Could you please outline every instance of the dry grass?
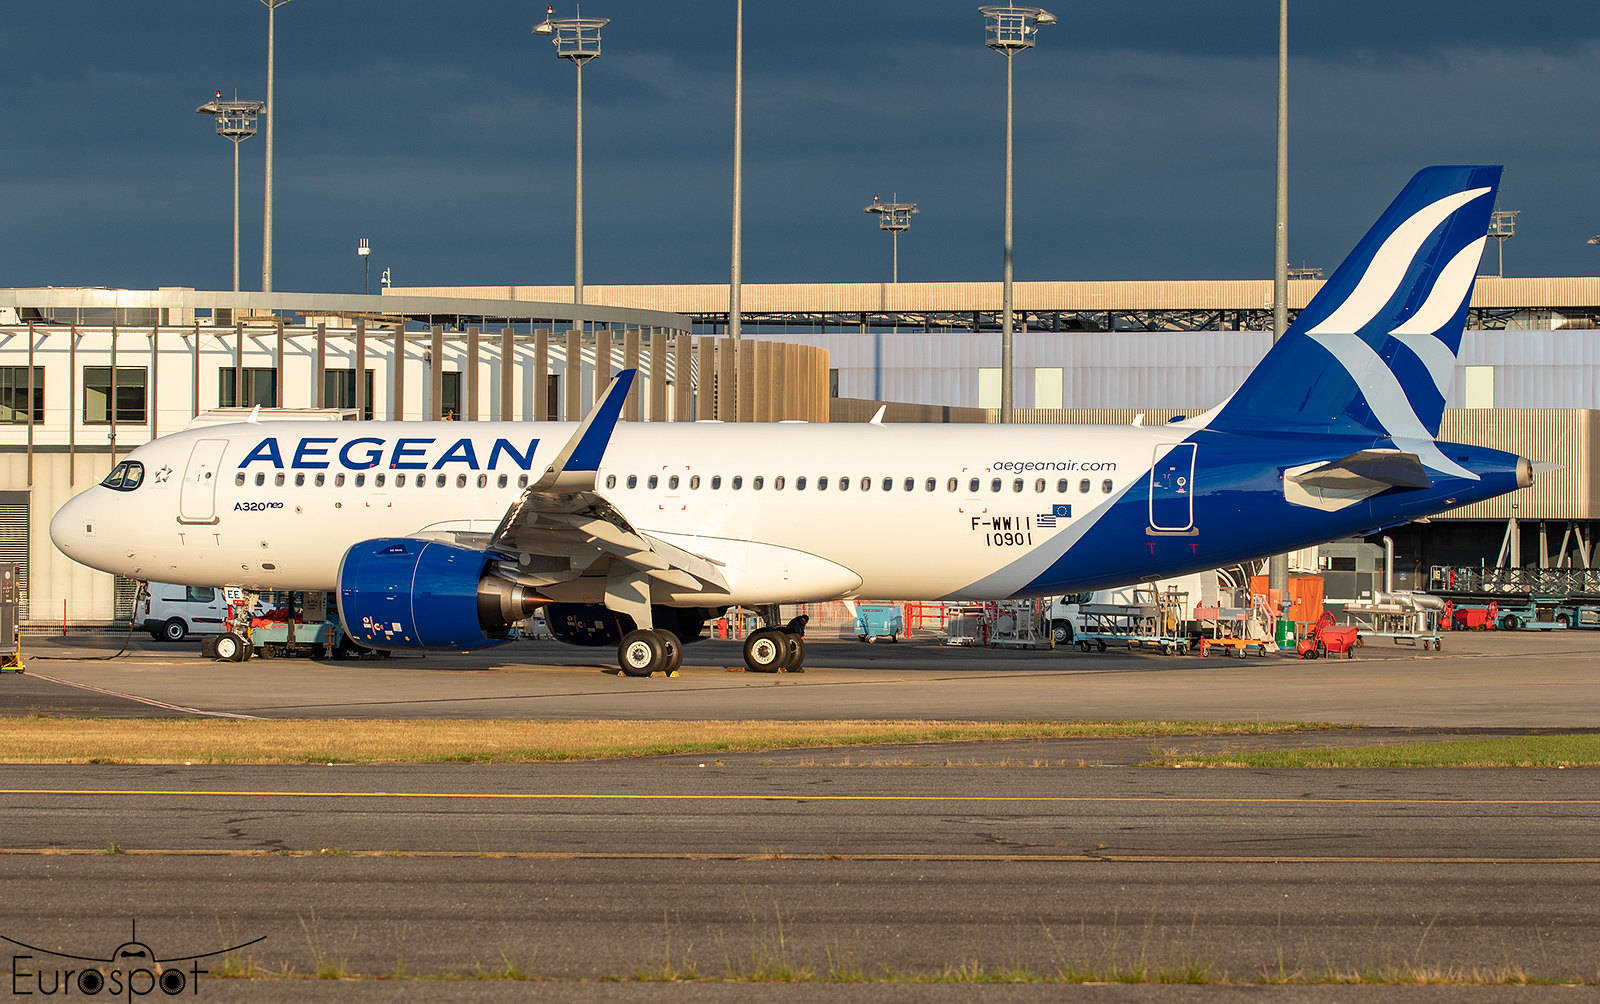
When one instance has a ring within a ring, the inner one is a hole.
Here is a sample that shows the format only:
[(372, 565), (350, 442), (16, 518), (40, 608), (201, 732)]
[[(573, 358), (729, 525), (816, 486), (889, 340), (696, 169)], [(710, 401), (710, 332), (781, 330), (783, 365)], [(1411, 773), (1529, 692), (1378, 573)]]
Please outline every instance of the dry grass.
[(533, 762), (905, 743), (1095, 737), (1148, 737), (1182, 735), (1252, 735), (1338, 728), (1320, 723), (1270, 722), (1236, 723), (1170, 721), (1148, 722), (1046, 722), (1000, 723), (921, 721), (846, 721), (824, 722), (735, 721), (271, 720), (166, 719), (125, 720), (33, 717), (0, 720), (0, 763), (192, 763)]

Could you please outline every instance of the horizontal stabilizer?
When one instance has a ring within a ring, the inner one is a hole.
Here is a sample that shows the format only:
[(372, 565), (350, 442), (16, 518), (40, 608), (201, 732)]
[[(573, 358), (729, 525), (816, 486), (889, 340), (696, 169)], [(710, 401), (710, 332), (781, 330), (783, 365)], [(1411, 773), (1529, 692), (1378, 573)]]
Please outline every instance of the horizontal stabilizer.
[(1338, 460), (1319, 465), (1294, 478), (1303, 486), (1342, 487), (1361, 481), (1381, 484), (1387, 487), (1421, 489), (1430, 487), (1431, 483), (1425, 468), (1416, 454), (1391, 450), (1363, 450)]
[(1394, 488), (1421, 489), (1430, 487), (1430, 481), (1421, 460), (1416, 454), (1394, 450), (1371, 449), (1359, 451), (1337, 460), (1309, 464), (1287, 469), (1284, 473), (1284, 493), (1286, 500), (1294, 504), (1332, 512), (1341, 510), (1380, 493)]

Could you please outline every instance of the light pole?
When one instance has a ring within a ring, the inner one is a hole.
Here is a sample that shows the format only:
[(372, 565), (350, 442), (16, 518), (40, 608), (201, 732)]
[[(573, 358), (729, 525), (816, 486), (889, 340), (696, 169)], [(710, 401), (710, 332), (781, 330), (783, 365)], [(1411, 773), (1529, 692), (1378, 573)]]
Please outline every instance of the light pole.
[(271, 292), (273, 288), (273, 195), (275, 75), (274, 69), (275, 39), (275, 10), (291, 0), (259, 0), (268, 10), (267, 84), (266, 109), (263, 233), (262, 272), (262, 292)]
[(213, 100), (197, 107), (197, 113), (209, 115), (215, 119), (217, 135), (230, 140), (233, 146), (233, 222), (232, 267), (233, 291), (238, 292), (241, 287), (240, 272), (239, 143), (255, 135), (257, 130), (257, 118), (264, 106), (263, 102), (234, 100), (225, 102), (219, 89)]
[(576, 17), (555, 19), (553, 6), (548, 6), (545, 20), (532, 29), (535, 34), (551, 36), (558, 58), (571, 60), (576, 70), (575, 200), (574, 275), (574, 304), (584, 303), (583, 280), (583, 116), (582, 71), (585, 64), (601, 54), (601, 30), (609, 23), (609, 19)]
[(986, 45), (1006, 56), (1006, 115), (1002, 315), (1001, 422), (1010, 423), (1014, 420), (1013, 401), (1013, 79), (1012, 65), (1015, 52), (1034, 47), (1038, 27), (1056, 24), (1056, 16), (1041, 8), (1021, 6), (984, 6), (979, 11), (986, 17)]
[[(1280, 0), (1279, 9), (1277, 103), (1275, 168), (1275, 195), (1273, 337), (1274, 343), (1285, 335), (1287, 327), (1288, 254), (1287, 245), (1287, 162), (1288, 152), (1287, 129), (1288, 32), (1288, 0)], [(1281, 598), (1287, 596), (1288, 555), (1280, 554), (1269, 557), (1268, 578), (1269, 589), (1277, 589)]]
[(370, 250), (368, 238), (363, 237), (358, 239), (357, 253), (363, 264), (363, 295), (369, 294), (370, 266)]
[(743, 0), (736, 0), (734, 127), (729, 310), (728, 333), (734, 358), (735, 375), (728, 412), (733, 419), (737, 421), (738, 369), (741, 333), (742, 283), (742, 62), (743, 40)]
[(897, 201), (882, 203), (876, 193), (873, 197), (873, 203), (864, 208), (864, 212), (879, 216), (879, 229), (890, 232), (892, 237), (892, 282), (898, 284), (898, 237), (911, 226), (910, 216), (918, 212), (917, 203), (901, 203)]

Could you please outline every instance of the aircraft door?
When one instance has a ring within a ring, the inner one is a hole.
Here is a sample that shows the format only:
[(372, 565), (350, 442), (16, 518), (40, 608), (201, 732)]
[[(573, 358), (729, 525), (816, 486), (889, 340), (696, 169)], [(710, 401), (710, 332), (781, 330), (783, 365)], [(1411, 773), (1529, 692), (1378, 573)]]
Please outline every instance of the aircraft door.
[(1150, 475), (1149, 490), (1149, 533), (1195, 535), (1193, 508), (1196, 443), (1182, 443), (1172, 447), (1157, 447)]
[(217, 487), (221, 477), (221, 459), (229, 441), (221, 439), (204, 439), (197, 442), (192, 449), (181, 486), (179, 522), (193, 524), (213, 524), (218, 522), (215, 508)]

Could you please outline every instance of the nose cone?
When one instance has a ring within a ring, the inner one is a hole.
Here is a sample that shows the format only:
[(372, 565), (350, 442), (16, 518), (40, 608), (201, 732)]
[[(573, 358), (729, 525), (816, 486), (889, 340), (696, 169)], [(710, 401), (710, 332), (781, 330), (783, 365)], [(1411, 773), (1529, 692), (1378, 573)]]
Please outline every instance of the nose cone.
[(71, 559), (106, 571), (95, 559), (100, 541), (100, 529), (96, 501), (92, 496), (98, 490), (92, 488), (71, 499), (61, 506), (50, 522), (50, 537), (56, 548)]

